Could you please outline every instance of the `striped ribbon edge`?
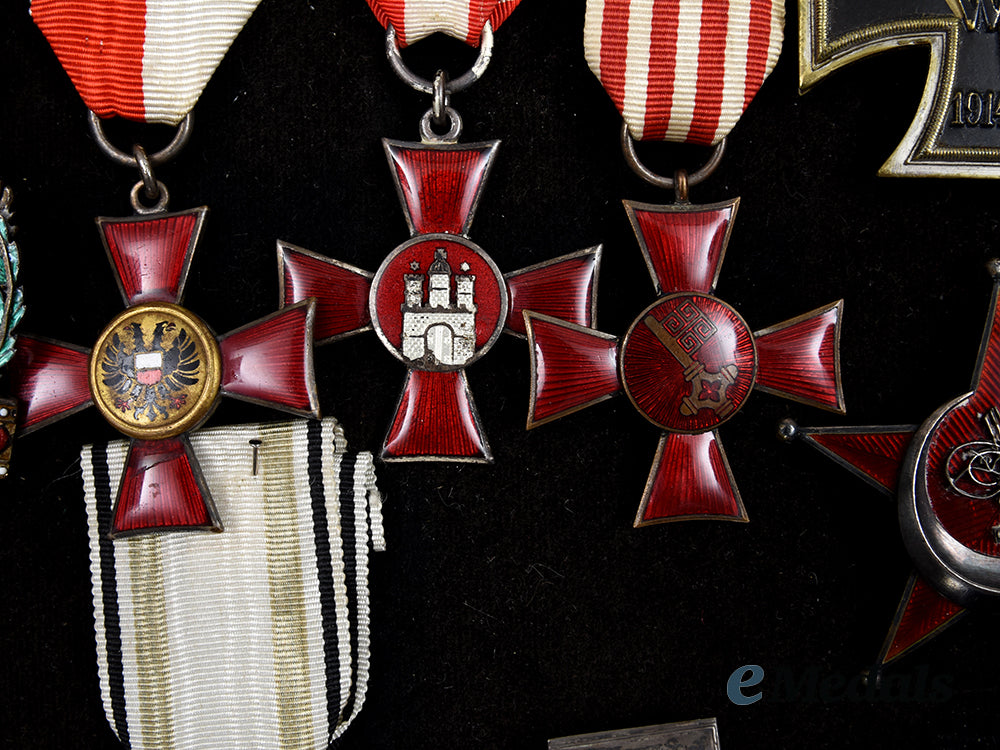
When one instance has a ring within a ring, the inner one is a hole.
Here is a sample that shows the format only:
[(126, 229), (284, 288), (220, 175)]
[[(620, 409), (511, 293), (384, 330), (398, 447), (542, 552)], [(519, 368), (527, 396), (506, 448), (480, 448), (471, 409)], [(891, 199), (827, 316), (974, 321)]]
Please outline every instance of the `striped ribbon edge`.
[(516, 8), (520, 0), (366, 0), (381, 25), (386, 28), (391, 23), (397, 34), (397, 40), (402, 48), (436, 32), (444, 33), (475, 47), (479, 46), (483, 28), (488, 21), (494, 31), (505, 21)]
[(784, 2), (774, 0), (587, 0), (584, 39), (586, 60), (624, 118), (634, 140), (661, 140), (708, 145), (717, 143), (731, 131), (777, 61), (783, 39)]
[[(364, 539), (363, 535), (357, 533), (356, 525), (355, 469), (357, 465), (353, 456), (346, 455), (341, 459), (340, 474), (340, 519), (342, 539), (344, 547), (344, 570), (348, 581), (355, 583), (347, 586), (348, 598), (348, 611), (356, 613), (356, 617), (349, 620), (349, 631), (347, 635), (356, 675), (356, 688), (367, 690), (367, 667), (370, 662), (370, 653), (367, 647), (367, 637), (363, 655), (360, 639), (362, 635), (361, 619), (365, 619), (365, 635), (367, 636), (367, 623), (369, 611), (361, 611), (358, 582), (365, 568), (367, 545), (363, 542), (359, 550), (358, 539)], [(356, 691), (351, 691), (343, 705), (343, 713), (337, 722), (329, 724), (336, 729), (331, 732), (330, 740), (338, 738), (354, 718), (364, 696), (358, 701)], [(361, 687), (359, 677), (362, 658), (365, 662), (365, 685)], [(344, 716), (348, 717), (344, 723)]]
[[(381, 500), (374, 482), (374, 469), (371, 454), (348, 454), (341, 430), (331, 418), (320, 422), (308, 421), (308, 474), (323, 625), (329, 744), (339, 739), (360, 712), (366, 695), (370, 669), (370, 602), (368, 588), (369, 541), (376, 550), (385, 548), (381, 536)], [(125, 675), (116, 573), (115, 542), (91, 531), (91, 555), (93, 575), (100, 575), (99, 597), (95, 579), (95, 626), (98, 636), (102, 694), (108, 719), (125, 748), (132, 748), (125, 697)], [(99, 444), (84, 448), (81, 456), (86, 494), (95, 501), (90, 524), (98, 529), (108, 528), (116, 482), (112, 481), (108, 457), (109, 445)], [(338, 632), (336, 606), (332, 599), (336, 587), (334, 566), (331, 562), (331, 533), (339, 529), (343, 555), (344, 586), (348, 599), (348, 633)], [(354, 664), (353, 679), (343, 690), (340, 657), (346, 656), (348, 666)], [(332, 453), (333, 472), (323, 471), (323, 458)], [(327, 491), (336, 495), (337, 503), (327, 505)], [(337, 518), (328, 518), (327, 508), (336, 508)]]
[(45, 36), (87, 107), (102, 117), (120, 116), (129, 119), (154, 123), (177, 124), (191, 111), (224, 55), (261, 0), (32, 0), (30, 10), (35, 23)]
[[(342, 636), (338, 631), (335, 586), (325, 488), (322, 467), (322, 435), (319, 423), (310, 422), (308, 426), (308, 470), (314, 526), (317, 571), (323, 626), (325, 676), (327, 688), (327, 711), (329, 727), (336, 727), (339, 722), (342, 697), (339, 692), (340, 682), (339, 641)], [(333, 685), (338, 687), (337, 697), (333, 695)]]
[[(339, 524), (344, 554), (344, 573), (347, 580), (348, 612), (355, 615), (348, 618), (348, 634), (338, 633), (336, 626), (333, 571), (330, 556), (329, 521), (326, 516), (325, 490), (322, 478), (323, 436), (321, 423), (313, 421), (308, 423), (309, 478), (316, 533), (317, 564), (324, 623), (331, 622), (331, 628), (324, 627), (324, 650), (328, 691), (328, 742), (332, 743), (344, 733), (359, 713), (366, 694), (370, 668), (370, 608), (368, 585), (369, 496), (372, 492), (370, 456), (361, 462), (355, 454), (337, 451), (339, 463), (338, 468)], [(345, 634), (348, 640), (351, 662), (354, 666), (354, 689), (334, 697), (331, 685), (339, 684), (339, 654)], [(325, 549), (321, 565), (320, 549)], [(361, 472), (361, 482), (356, 475)]]
[[(124, 671), (114, 549), (114, 543), (105, 533), (99, 533), (95, 542), (95, 535), (91, 534), (91, 559), (92, 571), (100, 570), (100, 601), (95, 592), (94, 601), (96, 634), (104, 633), (104, 639), (98, 638), (98, 668), (106, 673), (106, 679), (101, 679), (102, 697), (108, 719), (124, 748), (131, 748), (130, 738), (125, 708)], [(96, 523), (98, 529), (111, 528), (113, 502), (106, 444), (95, 444), (91, 449), (82, 451), (81, 458), (86, 496), (96, 498)]]

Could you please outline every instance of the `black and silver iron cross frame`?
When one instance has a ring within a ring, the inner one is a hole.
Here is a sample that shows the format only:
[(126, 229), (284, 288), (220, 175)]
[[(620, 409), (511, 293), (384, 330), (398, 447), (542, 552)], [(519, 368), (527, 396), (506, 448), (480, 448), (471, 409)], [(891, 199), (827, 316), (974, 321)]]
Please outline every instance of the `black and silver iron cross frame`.
[(799, 0), (799, 89), (804, 92), (836, 70), (871, 55), (909, 45), (925, 45), (929, 51), (928, 73), (918, 109), (902, 140), (880, 170), (880, 174), (892, 176), (959, 177), (1000, 178), (1000, 5), (993, 0), (928, 0), (845, 2), (830, 0)]

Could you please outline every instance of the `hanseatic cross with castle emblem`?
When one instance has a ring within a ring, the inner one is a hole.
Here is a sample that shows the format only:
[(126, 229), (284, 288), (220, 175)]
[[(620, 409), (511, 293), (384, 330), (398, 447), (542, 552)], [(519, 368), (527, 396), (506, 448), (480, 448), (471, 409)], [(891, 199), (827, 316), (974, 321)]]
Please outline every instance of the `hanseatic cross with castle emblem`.
[(838, 68), (875, 53), (912, 44), (926, 45), (930, 51), (929, 71), (917, 114), (899, 146), (882, 167), (881, 174), (915, 176), (1000, 177), (1000, 2), (996, 0), (908, 0), (904, 2), (884, 0), (799, 0), (800, 34), (800, 89), (806, 90)]
[(419, 461), (489, 462), (493, 458), (467, 383), (465, 368), (486, 354), (503, 331), (524, 336), (523, 309), (540, 310), (579, 325), (592, 325), (600, 247), (581, 250), (503, 276), (487, 253), (466, 236), (499, 142), (468, 144), (450, 142), (414, 143), (384, 140), (384, 146), (412, 236), (387, 256), (375, 274), (280, 241), (278, 255), (282, 304), (292, 304), (311, 297), (317, 298), (316, 338), (323, 343), (373, 329), (387, 349), (408, 367), (407, 378), (380, 455), (387, 461)]
[(626, 209), (637, 235), (659, 297), (637, 316), (622, 339), (530, 310), (524, 314), (531, 350), (532, 388), (528, 424), (530, 429), (624, 392), (639, 412), (663, 431), (634, 525), (695, 518), (747, 521), (747, 517), (716, 429), (738, 412), (753, 387), (830, 410), (843, 412), (843, 399), (839, 379), (839, 336), (841, 301), (754, 333), (734, 309), (713, 295), (739, 200), (722, 203), (698, 206), (685, 203), (663, 206), (626, 202)]

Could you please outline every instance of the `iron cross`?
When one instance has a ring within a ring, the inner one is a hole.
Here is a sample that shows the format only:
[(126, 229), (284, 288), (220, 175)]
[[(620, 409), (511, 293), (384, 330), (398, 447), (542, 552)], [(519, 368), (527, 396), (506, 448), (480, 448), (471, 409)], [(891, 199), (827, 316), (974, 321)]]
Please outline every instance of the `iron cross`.
[(905, 45), (920, 44), (930, 48), (930, 68), (917, 113), (903, 139), (879, 172), (884, 175), (971, 177), (1000, 177), (1000, 6), (997, 0), (854, 0), (846, 3), (829, 0), (799, 0), (800, 34), (800, 90), (805, 91), (837, 69), (872, 54)]
[(677, 722), (666, 724), (633, 728), (550, 739), (548, 743), (548, 750), (721, 750), (717, 722), (715, 718), (698, 720)]

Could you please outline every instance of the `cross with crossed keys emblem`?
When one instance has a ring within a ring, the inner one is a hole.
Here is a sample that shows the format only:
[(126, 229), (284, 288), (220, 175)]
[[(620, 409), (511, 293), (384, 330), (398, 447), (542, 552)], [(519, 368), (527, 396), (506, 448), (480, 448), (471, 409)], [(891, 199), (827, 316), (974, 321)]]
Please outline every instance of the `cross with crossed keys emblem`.
[[(1000, 0), (909, 0), (905, 3), (874, 0), (859, 2), (834, 2), (830, 0), (799, 0), (800, 36), (800, 90), (805, 91), (837, 69), (872, 54), (905, 45), (919, 44), (930, 47), (930, 67), (918, 111), (900, 144), (879, 171), (884, 175), (974, 177), (1000, 177), (1000, 8)], [(912, 9), (910, 13), (900, 11), (902, 4)]]
[[(729, 387), (734, 384), (739, 373), (737, 365), (730, 363), (721, 366), (717, 372), (709, 372), (703, 363), (695, 359), (677, 336), (676, 329), (682, 334), (698, 328), (707, 328), (705, 338), (715, 335), (717, 329), (694, 304), (687, 304), (686, 309), (694, 309), (694, 322), (680, 329), (688, 321), (684, 319), (675, 324), (676, 318), (667, 318), (667, 326), (652, 315), (647, 315), (642, 321), (684, 369), (684, 377), (691, 385), (691, 393), (683, 398), (680, 408), (681, 415), (692, 416), (703, 408), (708, 408), (724, 419), (736, 407), (727, 394)], [(696, 345), (689, 347), (696, 351), (703, 342), (698, 340)], [(675, 331), (667, 329), (673, 322)]]
[(529, 430), (624, 392), (641, 415), (662, 431), (634, 526), (693, 518), (744, 521), (748, 519), (716, 429), (738, 412), (753, 388), (841, 413), (844, 407), (839, 378), (839, 328), (842, 305), (839, 301), (754, 333), (737, 311), (713, 294), (739, 202), (735, 199), (710, 205), (677, 204), (664, 206), (625, 201), (625, 205), (658, 296), (638, 315), (622, 338), (530, 310), (523, 313), (530, 346), (532, 383), (528, 421)]

